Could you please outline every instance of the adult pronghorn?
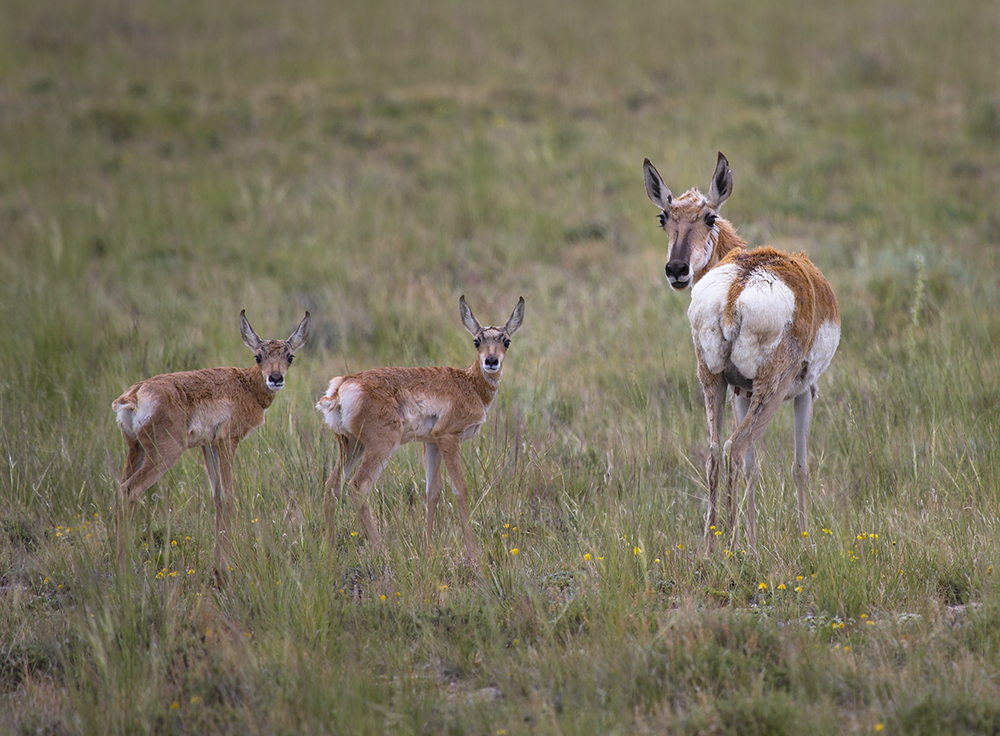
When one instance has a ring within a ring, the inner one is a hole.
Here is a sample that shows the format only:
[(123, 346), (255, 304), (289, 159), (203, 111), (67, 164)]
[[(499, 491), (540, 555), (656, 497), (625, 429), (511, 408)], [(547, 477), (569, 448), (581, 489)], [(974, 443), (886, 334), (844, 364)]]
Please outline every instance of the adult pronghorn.
[(226, 578), (225, 560), (231, 547), (228, 531), (233, 504), (232, 465), (237, 446), (251, 432), (264, 423), (265, 413), (282, 387), (294, 354), (307, 340), (311, 322), (309, 311), (287, 340), (261, 340), (241, 310), (240, 327), (244, 342), (255, 354), (255, 364), (249, 368), (224, 367), (157, 375), (134, 384), (112, 403), (112, 407), (128, 446), (128, 454), (121, 477), (117, 532), (119, 562), (124, 563), (123, 527), (127, 527), (135, 501), (176, 463), (187, 448), (202, 447), (216, 511), (215, 563), (218, 578)]
[[(691, 303), (688, 310), (709, 426), (710, 452), (707, 465), (709, 504), (705, 533), (708, 549), (714, 542), (720, 465), (724, 453), (728, 460), (726, 491), (729, 530), (732, 547), (738, 542), (736, 491), (741, 471), (746, 463), (751, 469), (747, 486), (747, 523), (750, 548), (756, 548), (756, 517), (754, 487), (758, 473), (752, 447), (785, 399), (794, 399), (795, 439), (794, 477), (797, 491), (799, 529), (806, 533), (807, 444), (818, 378), (829, 366), (840, 340), (840, 320), (837, 301), (831, 286), (805, 254), (787, 254), (767, 246), (749, 250), (730, 223), (717, 214), (732, 192), (733, 180), (727, 158), (720, 152), (707, 197), (694, 187), (675, 199), (648, 158), (644, 162), (645, 187), (650, 200), (661, 209), (659, 220), (668, 237), (666, 275), (671, 287), (679, 291), (691, 287)], [(732, 386), (737, 427), (723, 449), (720, 442), (727, 387)]]
[(326, 514), (331, 548), (334, 542), (334, 513), (341, 494), (345, 471), (349, 476), (359, 460), (361, 464), (348, 483), (351, 496), (370, 542), (378, 550), (383, 544), (366, 498), (387, 465), (391, 455), (403, 444), (416, 440), (424, 444), (427, 503), (425, 544), (430, 549), (435, 509), (442, 490), (441, 462), (442, 458), (455, 491), (466, 555), (472, 561), (478, 564), (478, 554), (470, 526), (466, 482), (463, 474), (460, 443), (476, 434), (485, 420), (500, 384), (504, 359), (512, 335), (521, 327), (525, 302), (522, 296), (504, 327), (480, 325), (462, 295), (459, 300), (460, 314), (478, 352), (477, 360), (466, 370), (444, 367), (379, 368), (331, 379), (328, 389), (316, 406), (327, 424), (336, 434), (339, 450), (338, 461), (326, 484)]

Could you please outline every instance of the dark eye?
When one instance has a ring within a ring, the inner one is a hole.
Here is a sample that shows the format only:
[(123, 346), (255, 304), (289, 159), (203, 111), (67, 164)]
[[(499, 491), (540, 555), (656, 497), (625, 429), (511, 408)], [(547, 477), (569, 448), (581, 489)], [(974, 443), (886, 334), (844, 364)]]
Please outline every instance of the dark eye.
[(261, 355), (255, 355), (255, 360), (257, 364), (261, 364), (262, 363), (262, 359)]
[(509, 339), (505, 339), (503, 342), (505, 348), (509, 348), (511, 342)]
[(705, 214), (705, 222), (708, 227), (714, 227), (717, 219), (717, 215), (711, 213)]
[(478, 349), (480, 346), (480, 341), (477, 337), (473, 342), (474, 342), (474, 346)]
[(295, 355), (289, 355), (288, 358), (288, 363), (290, 364), (293, 362), (294, 356)]
[(667, 217), (665, 213), (666, 212), (661, 212), (658, 216), (658, 220), (660, 224), (661, 227), (665, 227)]

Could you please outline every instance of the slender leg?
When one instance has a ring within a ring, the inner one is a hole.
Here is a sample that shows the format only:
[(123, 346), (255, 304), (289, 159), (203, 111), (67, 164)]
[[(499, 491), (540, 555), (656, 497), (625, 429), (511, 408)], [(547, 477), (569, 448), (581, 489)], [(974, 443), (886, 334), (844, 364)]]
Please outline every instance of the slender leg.
[(123, 475), (131, 470), (134, 462), (140, 465), (121, 482), (121, 491), (116, 518), (119, 565), (125, 567), (125, 557), (124, 538), (130, 528), (134, 505), (140, 496), (153, 485), (177, 462), (184, 450), (183, 444), (175, 439), (171, 433), (162, 430), (159, 435), (159, 444), (155, 444), (153, 433), (145, 428), (135, 440), (129, 441), (141, 446), (134, 454), (131, 448)]
[(161, 433), (159, 444), (153, 444), (149, 435), (141, 434), (138, 441), (142, 443), (143, 455), (142, 464), (128, 479), (123, 485), (124, 491), (133, 502), (160, 479), (179, 459), (185, 448), (182, 443), (175, 440), (172, 436)]
[(131, 504), (128, 495), (128, 480), (144, 462), (145, 452), (138, 440), (125, 436), (129, 446), (128, 455), (122, 471), (120, 485), (115, 504), (115, 521), (117, 545), (117, 552), (120, 565), (124, 566), (125, 560), (123, 538), (123, 529), (124, 517)]
[(228, 562), (232, 547), (230, 533), (234, 496), (232, 484), (232, 464), (236, 448), (236, 442), (223, 441), (216, 444), (203, 446), (203, 452), (212, 492), (215, 509), (215, 563), (217, 580), (223, 581), (227, 578)]
[(805, 533), (807, 529), (806, 496), (806, 489), (808, 478), (808, 439), (811, 427), (812, 409), (815, 387), (811, 387), (794, 398), (795, 450), (795, 463), (793, 469), (793, 473), (797, 494), (798, 516), (800, 533)]
[(336, 465), (325, 485), (326, 492), (324, 505), (327, 528), (328, 543), (331, 550), (335, 548), (336, 542), (335, 512), (342, 493), (345, 473), (349, 477), (353, 472), (364, 451), (360, 442), (354, 437), (350, 435), (337, 435), (338, 447), (338, 457)]
[(465, 550), (467, 558), (478, 566), (480, 562), (478, 553), (470, 524), (470, 515), (468, 503), (468, 490), (462, 466), (459, 438), (455, 436), (437, 437), (437, 442), (444, 459), (445, 465), (456, 495), (456, 501), (463, 532)]
[[(743, 459), (743, 468), (746, 480), (745, 494), (747, 511), (747, 523), (751, 536), (755, 541), (756, 521), (756, 502), (755, 491), (757, 482), (759, 478), (759, 470), (754, 445), (751, 444)], [(742, 424), (749, 411), (751, 399), (743, 395), (733, 394), (733, 405), (737, 427)], [(733, 538), (734, 547), (739, 538)]]
[[(727, 486), (727, 495), (735, 497), (743, 462), (755, 442), (762, 434), (782, 403), (797, 372), (801, 360), (783, 344), (769, 363), (762, 367), (754, 381), (754, 394), (747, 413), (729, 441), (729, 474)], [(756, 551), (756, 521), (755, 498), (751, 487), (748, 494), (747, 509), (748, 542), (750, 549)], [(734, 536), (734, 547), (738, 539)]]
[(721, 441), (727, 385), (722, 376), (712, 374), (699, 362), (698, 374), (703, 386), (709, 433), (710, 452), (707, 464), (707, 472), (709, 496), (709, 503), (704, 532), (703, 547), (710, 552), (714, 545), (717, 521), (718, 501), (719, 471), (722, 460), (722, 450)]
[(425, 533), (425, 546), (428, 553), (431, 549), (435, 512), (442, 490), (441, 459), (441, 451), (436, 444), (428, 442), (424, 444), (424, 461), (426, 477), (426, 483), (427, 511)]
[(126, 437), (129, 445), (129, 452), (121, 476), (121, 484), (124, 485), (132, 475), (136, 472), (143, 462), (146, 454), (141, 445), (137, 440)]
[[(737, 427), (741, 424), (745, 418), (750, 406), (751, 399), (743, 395), (737, 395), (733, 394), (733, 406)], [(756, 482), (759, 477), (759, 466), (756, 458), (755, 447), (751, 445), (744, 459), (744, 469), (747, 474), (752, 476), (751, 482)]]
[(367, 500), (371, 489), (383, 472), (391, 456), (399, 446), (398, 437), (388, 441), (374, 442), (366, 439), (364, 454), (360, 466), (348, 484), (351, 498), (357, 508), (360, 521), (374, 549), (378, 551), (384, 551), (382, 540)]

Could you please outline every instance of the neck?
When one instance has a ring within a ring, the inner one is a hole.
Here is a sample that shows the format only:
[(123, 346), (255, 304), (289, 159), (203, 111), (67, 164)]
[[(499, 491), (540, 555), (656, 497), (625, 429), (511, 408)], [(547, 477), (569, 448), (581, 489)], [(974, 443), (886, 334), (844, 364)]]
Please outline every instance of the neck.
[(495, 374), (488, 374), (484, 373), (478, 359), (467, 371), (475, 386), (476, 390), (486, 407), (490, 406), (498, 390), (501, 381), (502, 369)]
[(248, 382), (255, 399), (263, 410), (268, 409), (275, 399), (276, 394), (265, 387), (262, 373), (259, 366), (255, 365), (245, 370)]
[(737, 233), (734, 227), (726, 220), (718, 217), (711, 236), (714, 243), (710, 258), (704, 269), (694, 275), (692, 285), (697, 282), (732, 251), (737, 249), (746, 250), (746, 243)]

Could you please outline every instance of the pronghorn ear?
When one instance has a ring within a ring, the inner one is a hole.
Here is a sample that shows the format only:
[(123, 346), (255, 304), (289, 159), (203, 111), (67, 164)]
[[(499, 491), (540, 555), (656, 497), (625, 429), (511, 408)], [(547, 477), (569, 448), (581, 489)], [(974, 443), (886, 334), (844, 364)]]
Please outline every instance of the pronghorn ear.
[(520, 297), (518, 303), (514, 309), (504, 328), (508, 336), (512, 335), (520, 328), (523, 321), (525, 303), (523, 297)]
[(727, 159), (720, 150), (718, 154), (717, 167), (713, 175), (708, 196), (708, 202), (717, 211), (730, 196), (733, 190), (733, 179), (731, 170)]
[(460, 313), (463, 324), (469, 333), (475, 338), (483, 328), (474, 316), (465, 299), (463, 294), (459, 301)]
[(253, 329), (245, 315), (245, 310), (241, 310), (240, 317), (240, 328), (242, 337), (244, 342), (251, 350), (256, 351), (262, 342), (258, 335)]
[(643, 167), (645, 186), (647, 194), (651, 201), (663, 210), (668, 209), (672, 200), (672, 195), (669, 189), (664, 183), (656, 169), (647, 157), (644, 161)]
[(311, 315), (307, 310), (303, 319), (287, 340), (289, 350), (293, 353), (298, 351), (306, 341), (310, 332), (311, 322)]

